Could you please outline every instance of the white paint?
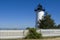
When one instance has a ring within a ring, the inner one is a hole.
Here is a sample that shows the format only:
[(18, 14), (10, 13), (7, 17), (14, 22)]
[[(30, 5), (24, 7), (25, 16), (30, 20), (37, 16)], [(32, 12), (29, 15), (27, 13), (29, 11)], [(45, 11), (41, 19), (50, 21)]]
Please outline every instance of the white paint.
[(23, 38), (27, 35), (28, 31), (29, 30), (0, 30), (0, 39), (12, 39)]
[(39, 22), (40, 19), (41, 21), (44, 15), (44, 11), (38, 11), (37, 15), (38, 13), (38, 18), (37, 18)]
[[(37, 28), (40, 22), (40, 20), (42, 20), (44, 16), (44, 13), (46, 12), (42, 11), (37, 11), (36, 16), (36, 25), (35, 25)], [(38, 24), (38, 22), (39, 22), (39, 23)]]
[(60, 36), (60, 29), (41, 29), (41, 32), (43, 37), (52, 36)]
[(0, 36), (0, 39), (13, 39), (24, 38), (26, 36)]
[[(28, 34), (28, 30), (0, 30), (0, 39), (12, 39), (23, 38)], [(53, 36), (60, 36), (60, 29), (40, 29), (38, 30), (37, 31), (37, 32), (42, 34), (43, 37), (47, 37), (50, 36), (48, 37)]]

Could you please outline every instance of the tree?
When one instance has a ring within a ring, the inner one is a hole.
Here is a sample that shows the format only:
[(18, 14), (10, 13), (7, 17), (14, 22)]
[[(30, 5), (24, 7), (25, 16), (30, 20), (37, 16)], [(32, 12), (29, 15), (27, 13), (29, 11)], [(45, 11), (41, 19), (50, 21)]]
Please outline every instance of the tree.
[(56, 27), (59, 29), (60, 29), (60, 24)]
[(51, 18), (51, 14), (50, 16), (46, 11), (44, 18), (41, 20), (40, 21), (38, 28), (47, 29), (54, 28), (55, 23), (53, 19)]

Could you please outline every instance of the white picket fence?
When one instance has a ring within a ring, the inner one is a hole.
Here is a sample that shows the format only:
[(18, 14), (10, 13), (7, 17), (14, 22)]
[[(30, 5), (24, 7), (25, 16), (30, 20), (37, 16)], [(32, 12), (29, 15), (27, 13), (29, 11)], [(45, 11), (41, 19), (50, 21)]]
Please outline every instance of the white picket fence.
[(29, 30), (0, 30), (0, 39), (11, 39), (20, 38), (24, 38), (26, 35), (28, 31)]
[[(28, 31), (29, 30), (0, 30), (0, 39), (12, 39), (19, 38), (23, 38), (27, 35)], [(54, 36), (60, 36), (60, 29), (41, 29), (37, 30), (37, 32), (42, 34), (43, 37)]]
[[(60, 29), (41, 29), (41, 31), (39, 30), (41, 33), (43, 37), (47, 37), (50, 36), (48, 37), (53, 36), (60, 36)], [(38, 31), (38, 30), (37, 29), (37, 31)]]

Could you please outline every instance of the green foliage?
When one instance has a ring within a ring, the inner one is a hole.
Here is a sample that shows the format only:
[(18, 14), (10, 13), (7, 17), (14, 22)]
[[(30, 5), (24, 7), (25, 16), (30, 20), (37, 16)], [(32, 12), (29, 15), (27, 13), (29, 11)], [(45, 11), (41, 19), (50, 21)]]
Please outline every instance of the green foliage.
[(37, 33), (35, 28), (29, 28), (29, 32), (27, 36), (24, 38), (29, 39), (38, 39), (42, 37), (41, 34)]
[(59, 29), (60, 29), (60, 24), (56, 27)]
[(40, 21), (38, 28), (47, 29), (54, 28), (55, 24), (53, 19), (51, 18), (51, 14), (50, 16), (46, 11), (44, 18), (41, 20)]

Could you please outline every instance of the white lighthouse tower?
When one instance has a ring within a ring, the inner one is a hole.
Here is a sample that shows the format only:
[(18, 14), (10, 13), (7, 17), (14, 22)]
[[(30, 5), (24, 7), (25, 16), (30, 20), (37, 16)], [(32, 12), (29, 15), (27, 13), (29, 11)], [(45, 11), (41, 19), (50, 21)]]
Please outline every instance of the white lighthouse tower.
[(36, 10), (35, 8), (36, 16), (36, 27), (38, 27), (40, 22), (40, 20), (42, 20), (44, 16), (44, 11), (45, 11), (42, 6), (42, 5), (39, 4), (37, 8)]

